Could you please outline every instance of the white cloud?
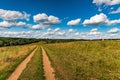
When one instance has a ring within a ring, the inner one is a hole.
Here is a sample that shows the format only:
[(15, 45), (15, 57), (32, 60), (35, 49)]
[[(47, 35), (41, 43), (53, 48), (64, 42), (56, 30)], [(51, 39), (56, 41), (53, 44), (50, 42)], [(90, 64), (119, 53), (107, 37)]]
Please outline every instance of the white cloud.
[(111, 29), (107, 32), (110, 33), (118, 33), (120, 30), (119, 28), (114, 28), (112, 29)]
[(0, 27), (3, 28), (9, 28), (15, 26), (16, 26), (29, 27), (30, 25), (31, 24), (27, 24), (24, 22), (19, 21), (21, 22), (11, 22), (7, 21), (3, 21), (1, 22), (0, 23)]
[(102, 33), (98, 32), (91, 32), (88, 34), (93, 35), (100, 35)]
[(99, 30), (97, 28), (93, 28), (92, 30), (91, 28), (91, 32), (97, 32)]
[(112, 34), (114, 33), (103, 32), (99, 32), (98, 29), (94, 29), (96, 28), (92, 29), (88, 32), (77, 32), (79, 31), (72, 33), (68, 33), (68, 30), (62, 30), (60, 29), (59, 31), (55, 32), (55, 29), (51, 29), (50, 31), (48, 30), (45, 32), (41, 33), (42, 35), (43, 36), (39, 35), (38, 37), (46, 38), (55, 39), (90, 39), (88, 40), (93, 39), (115, 39), (120, 38), (119, 33), (116, 33)]
[[(53, 16), (49, 16), (48, 19), (48, 24), (47, 22), (48, 25), (52, 25), (59, 24), (61, 22), (58, 17)], [(43, 23), (45, 24), (47, 23)]]
[(120, 4), (120, 0), (93, 0), (93, 4), (94, 3), (97, 5), (103, 5), (101, 4), (110, 5), (115, 5)]
[(49, 27), (47, 31), (52, 31), (51, 27), (50, 29)]
[(110, 14), (115, 14), (120, 13), (120, 6), (117, 10), (110, 12)]
[(77, 32), (73, 35), (78, 36), (81, 34), (78, 32)]
[[(112, 8), (109, 8), (112, 7), (114, 6), (112, 5), (119, 5), (120, 4), (120, 0), (93, 0), (92, 4), (93, 3), (96, 4), (98, 7), (98, 11), (101, 12), (103, 8), (104, 9), (108, 10), (109, 9), (111, 11)], [(112, 14), (120, 13), (119, 10), (117, 10), (115, 11), (109, 13)], [(111, 6), (109, 7), (107, 6)]]
[(64, 31), (59, 28), (52, 29), (48, 28), (47, 33), (46, 31), (45, 35), (64, 35), (65, 33), (65, 31)]
[(108, 20), (106, 15), (102, 13), (98, 14), (100, 15), (97, 14), (89, 19), (87, 19), (82, 23), (87, 26), (87, 25), (90, 26), (98, 26), (106, 23)]
[(9, 10), (0, 9), (0, 18), (6, 21), (12, 21), (22, 19), (29, 20), (30, 15), (25, 12), (21, 13), (22, 12)]
[(42, 14), (38, 14), (33, 16), (34, 22), (37, 22), (38, 24), (32, 26), (33, 28), (31, 29), (44, 29), (49, 26), (59, 24), (61, 22), (58, 17), (52, 16), (53, 15), (48, 16), (47, 14), (43, 13)]
[(63, 39), (68, 38), (73, 35), (74, 35), (74, 31), (76, 31), (74, 29), (62, 30), (60, 28), (56, 28), (54, 29), (48, 28), (48, 29), (43, 35), (43, 37), (54, 38), (62, 38)]
[(33, 16), (34, 22), (36, 22), (46, 25), (52, 25), (59, 24), (61, 22), (58, 17), (52, 16), (53, 15), (49, 16), (47, 14), (43, 13), (42, 14), (38, 14)]
[(93, 16), (89, 19), (84, 20), (83, 24), (86, 26), (98, 26), (105, 25), (109, 26), (119, 24), (120, 23), (120, 19), (114, 20), (109, 20), (105, 14), (103, 13), (99, 13), (101, 14), (95, 14), (97, 15)]
[(19, 32), (15, 31), (16, 32), (12, 31), (2, 32), (0, 30), (0, 37), (20, 37), (21, 38), (22, 37), (27, 38), (31, 38), (35, 36), (32, 36), (33, 32), (31, 31), (23, 31)]
[(105, 24), (109, 26), (111, 25), (115, 25), (120, 23), (120, 19), (116, 19), (118, 20), (110, 20)]
[(25, 27), (30, 27), (31, 25), (32, 24), (28, 24), (25, 22), (19, 21), (21, 22), (17, 22), (13, 24), (16, 26), (20, 26)]
[(96, 28), (92, 28), (94, 29), (90, 29), (92, 30), (87, 34), (92, 35), (100, 35), (102, 33), (97, 31), (99, 30)]
[(26, 24), (28, 23), (21, 21), (23, 20), (27, 20), (28, 22), (30, 15), (30, 14), (25, 13), (27, 12), (21, 12), (12, 10), (8, 10), (0, 9), (0, 18), (2, 21), (0, 23), (0, 27), (3, 28), (7, 28), (15, 26), (19, 26), (28, 27), (30, 26), (30, 24)]
[(73, 29), (69, 29), (68, 32), (71, 33), (76, 31)]
[(79, 25), (79, 24), (81, 20), (82, 19), (74, 19), (76, 20), (72, 20), (67, 23), (68, 26), (75, 26)]
[(56, 34), (59, 36), (65, 36), (66, 34), (66, 32), (65, 31), (61, 31)]
[(2, 21), (4, 22), (0, 22), (0, 27), (7, 28), (11, 27), (12, 25), (13, 27), (13, 23), (11, 23), (7, 21)]
[(93, 39), (115, 39), (120, 38), (119, 34), (120, 35), (118, 32), (116, 33), (100, 32), (94, 28), (95, 29), (92, 29), (88, 32), (77, 32), (79, 31), (72, 33), (68, 33), (68, 30), (61, 30), (63, 29), (58, 30), (59, 28), (54, 29), (48, 28), (48, 30), (44, 32), (38, 31), (20, 31), (22, 32), (17, 31), (13, 32), (15, 31), (2, 31), (1, 29), (0, 33), (0, 37), (16, 37), (31, 38), (43, 38), (58, 39), (90, 39), (88, 40)]
[(34, 22), (43, 22), (48, 20), (48, 16), (44, 13), (40, 14), (38, 14), (33, 16)]
[(35, 25), (34, 26), (33, 24), (32, 29), (36, 30), (40, 29), (44, 29), (48, 26), (46, 26), (42, 24), (37, 24)]
[(53, 31), (56, 32), (60, 31), (60, 28), (57, 28)]

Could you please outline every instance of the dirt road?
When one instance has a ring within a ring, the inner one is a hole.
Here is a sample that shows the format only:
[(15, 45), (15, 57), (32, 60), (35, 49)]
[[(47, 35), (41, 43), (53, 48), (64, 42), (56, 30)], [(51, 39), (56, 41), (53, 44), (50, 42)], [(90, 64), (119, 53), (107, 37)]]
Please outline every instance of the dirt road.
[(54, 71), (48, 58), (44, 49), (42, 48), (43, 61), (43, 65), (45, 77), (45, 80), (55, 80), (55, 78)]
[(26, 68), (27, 64), (31, 59), (35, 53), (35, 52), (37, 49), (37, 48), (24, 60), (15, 70), (15, 71), (11, 74), (7, 80), (17, 80), (25, 68)]

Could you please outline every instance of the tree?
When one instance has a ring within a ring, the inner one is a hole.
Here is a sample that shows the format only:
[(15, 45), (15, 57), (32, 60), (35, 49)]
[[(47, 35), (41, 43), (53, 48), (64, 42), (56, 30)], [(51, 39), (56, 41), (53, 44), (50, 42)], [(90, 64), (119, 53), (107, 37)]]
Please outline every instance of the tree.
[(3, 46), (3, 42), (4, 41), (0, 40), (0, 46)]

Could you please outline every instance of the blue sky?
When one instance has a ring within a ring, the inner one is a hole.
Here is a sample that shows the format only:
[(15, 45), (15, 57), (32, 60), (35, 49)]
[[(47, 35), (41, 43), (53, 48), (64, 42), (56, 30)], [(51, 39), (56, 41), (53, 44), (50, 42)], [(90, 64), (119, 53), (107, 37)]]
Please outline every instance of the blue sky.
[(25, 1), (17, 0), (5, 0), (0, 2), (0, 36), (3, 37), (25, 37), (32, 38), (30, 37), (37, 38), (62, 38), (67, 39), (71, 38), (76, 39), (91, 39), (112, 38), (120, 38), (119, 33), (120, 35), (120, 1), (118, 0), (112, 0), (114, 1), (108, 0), (23, 0)]

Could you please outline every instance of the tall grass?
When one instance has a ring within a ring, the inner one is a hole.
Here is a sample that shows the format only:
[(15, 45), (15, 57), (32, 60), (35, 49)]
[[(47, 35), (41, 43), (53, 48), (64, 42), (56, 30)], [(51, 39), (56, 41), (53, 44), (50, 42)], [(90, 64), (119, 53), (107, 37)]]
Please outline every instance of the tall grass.
[(5, 80), (15, 69), (19, 63), (23, 60), (34, 50), (35, 46), (36, 45), (25, 45), (23, 46), (13, 46), (9, 47), (11, 46), (7, 47), (1, 47), (0, 50), (0, 80)]
[(110, 40), (105, 40), (107, 41), (84, 41), (74, 42), (54, 44), (49, 44), (44, 46), (47, 53), (49, 57), (56, 72), (56, 76), (58, 79), (59, 80), (120, 80), (120, 41), (118, 40), (114, 41)]
[(26, 68), (20, 76), (18, 80), (44, 80), (44, 73), (42, 59), (42, 55), (41, 51), (42, 53), (40, 46), (31, 60), (28, 64)]

